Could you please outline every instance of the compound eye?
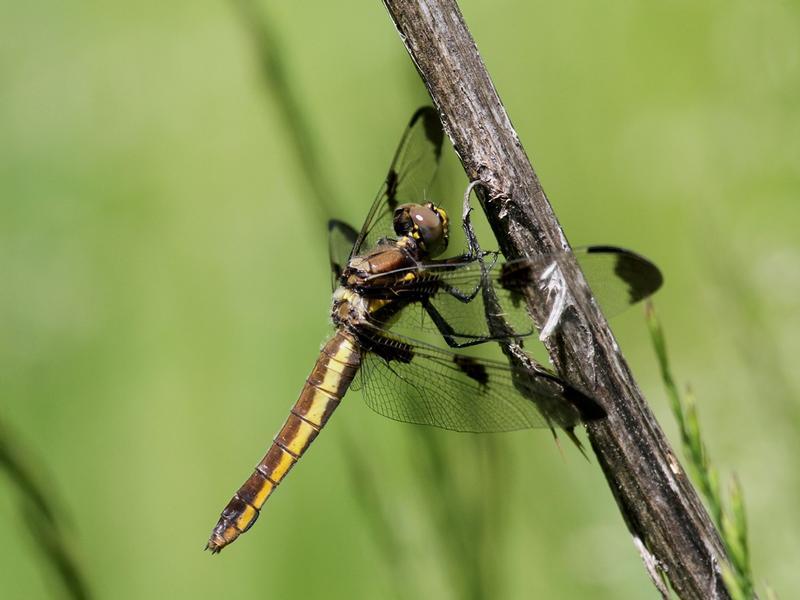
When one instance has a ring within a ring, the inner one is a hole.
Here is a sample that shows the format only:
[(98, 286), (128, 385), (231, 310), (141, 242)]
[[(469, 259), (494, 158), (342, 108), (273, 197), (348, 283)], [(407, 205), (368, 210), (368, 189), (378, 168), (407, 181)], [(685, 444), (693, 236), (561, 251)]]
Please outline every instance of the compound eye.
[(447, 223), (446, 216), (443, 210), (438, 209), (431, 204), (426, 205), (415, 205), (410, 210), (410, 216), (414, 223), (418, 238), (427, 254), (431, 256), (435, 256), (440, 254), (446, 250), (448, 240)]
[(415, 204), (406, 204), (398, 206), (395, 210), (393, 221), (395, 232), (398, 236), (409, 236), (417, 242), (419, 248), (425, 255), (434, 256), (440, 254), (446, 250), (448, 241), (448, 219), (444, 210), (430, 203), (425, 205)]
[(414, 205), (409, 204), (405, 204), (397, 207), (394, 212), (393, 220), (393, 224), (395, 232), (398, 236), (405, 236), (414, 235), (415, 227), (415, 221), (411, 214), (411, 210)]

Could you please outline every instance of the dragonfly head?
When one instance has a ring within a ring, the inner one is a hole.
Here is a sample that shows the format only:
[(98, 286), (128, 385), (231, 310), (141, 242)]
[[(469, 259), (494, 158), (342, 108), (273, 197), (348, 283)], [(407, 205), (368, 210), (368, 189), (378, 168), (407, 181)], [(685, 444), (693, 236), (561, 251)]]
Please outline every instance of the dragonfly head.
[(446, 211), (430, 202), (423, 204), (404, 204), (397, 207), (394, 212), (393, 222), (395, 233), (399, 236), (408, 236), (414, 239), (420, 249), (425, 255), (433, 257), (438, 256), (446, 250), (448, 244), (449, 230), (449, 220)]

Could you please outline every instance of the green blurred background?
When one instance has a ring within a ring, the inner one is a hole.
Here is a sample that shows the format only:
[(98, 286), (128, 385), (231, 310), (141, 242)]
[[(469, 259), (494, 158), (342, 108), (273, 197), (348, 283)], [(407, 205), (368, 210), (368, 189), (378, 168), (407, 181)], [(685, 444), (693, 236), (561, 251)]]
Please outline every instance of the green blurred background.
[[(96, 598), (462, 598), (656, 598), (600, 471), (566, 446), (562, 456), (546, 431), (484, 437), (419, 431), (372, 414), (352, 392), (324, 434), (268, 505), (255, 529), (214, 560), (201, 550), (220, 510), (260, 457), (294, 401), (326, 334), (330, 296), (324, 221), (255, 45), (237, 5), (224, 2), (63, 3), (37, 0), (0, 3), (0, 416), (67, 519), (68, 540)], [(756, 580), (770, 582), (784, 599), (799, 595), (800, 486), (800, 305), (800, 7), (780, 0), (712, 2), (462, 1), (462, 9), (490, 72), (571, 242), (610, 243), (638, 249), (662, 267), (667, 283), (655, 300), (667, 334), (676, 377), (695, 390), (710, 452), (724, 474), (739, 473), (747, 498)], [(377, 2), (254, 5), (273, 33), (329, 185), (336, 215), (356, 223), (364, 216), (408, 116), (427, 97), (382, 5)], [(0, 481), (0, 594), (4, 598), (47, 598), (60, 592), (20, 516), (18, 496), (5, 476)], [(678, 441), (639, 307), (612, 322), (622, 349), (670, 438)], [(456, 199), (466, 183), (452, 157), (444, 178)], [(445, 461), (426, 463), (431, 452)]]

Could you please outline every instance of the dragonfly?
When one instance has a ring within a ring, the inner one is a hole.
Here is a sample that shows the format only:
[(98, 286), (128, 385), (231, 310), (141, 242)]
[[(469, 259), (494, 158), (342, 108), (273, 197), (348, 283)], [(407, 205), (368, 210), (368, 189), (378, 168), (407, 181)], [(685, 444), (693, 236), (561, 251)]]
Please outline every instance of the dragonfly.
[[(315, 440), (358, 375), (363, 398), (372, 410), (393, 420), (464, 432), (501, 432), (540, 427), (570, 431), (579, 424), (606, 417), (605, 411), (591, 396), (536, 363), (524, 365), (472, 355), (470, 348), (510, 339), (518, 342), (533, 333), (530, 318), (520, 298), (527, 286), (539, 284), (562, 256), (552, 255), (501, 262), (497, 253), (478, 251), (470, 245), (467, 253), (444, 259), (450, 236), (450, 219), (444, 208), (425, 199), (442, 154), (443, 132), (437, 111), (425, 106), (414, 113), (402, 137), (387, 174), (360, 230), (334, 219), (328, 225), (333, 295), (331, 316), (335, 331), (322, 349), (286, 421), (251, 474), (223, 510), (205, 548), (216, 554), (253, 526), (265, 502)], [(655, 265), (637, 253), (611, 246), (593, 246), (573, 251), (606, 314), (614, 314), (656, 292), (663, 278)], [(501, 304), (504, 329), (499, 334), (486, 313)]]

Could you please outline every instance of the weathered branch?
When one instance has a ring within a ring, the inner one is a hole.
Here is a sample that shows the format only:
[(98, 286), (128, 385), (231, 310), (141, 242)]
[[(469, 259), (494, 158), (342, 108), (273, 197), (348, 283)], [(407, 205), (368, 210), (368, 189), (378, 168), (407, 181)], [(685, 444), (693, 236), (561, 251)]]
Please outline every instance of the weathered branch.
[[(719, 536), (642, 396), (575, 261), (559, 262), (568, 291), (568, 300), (557, 329), (544, 342), (560, 375), (590, 391), (608, 412), (608, 418), (587, 426), (589, 438), (625, 521), (657, 582), (656, 568), (666, 573), (674, 590), (684, 599), (730, 598), (722, 582), (719, 565), (726, 558)], [(383, 0), (442, 117), (443, 123), (470, 180), (480, 179), (479, 198), (504, 254), (509, 257), (550, 253), (570, 247), (506, 113), (454, 0)], [(526, 300), (535, 321), (541, 327), (547, 317), (548, 304), (540, 291), (532, 290)]]

